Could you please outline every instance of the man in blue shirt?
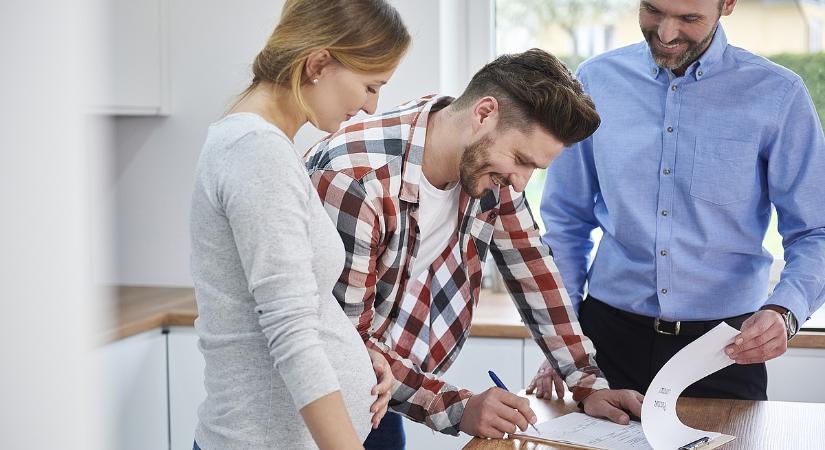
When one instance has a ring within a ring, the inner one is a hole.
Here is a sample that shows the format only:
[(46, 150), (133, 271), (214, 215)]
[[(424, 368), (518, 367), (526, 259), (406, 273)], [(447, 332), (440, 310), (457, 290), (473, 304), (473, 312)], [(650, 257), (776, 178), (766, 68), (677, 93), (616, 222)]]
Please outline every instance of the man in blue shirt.
[[(731, 14), (737, 0), (641, 0), (639, 22), (645, 41), (600, 55), (580, 65), (579, 76), (603, 120), (596, 134), (563, 153), (549, 168), (541, 209), (547, 232), (543, 239), (550, 245), (584, 331), (596, 345), (598, 363), (613, 388), (630, 388), (644, 393), (653, 377), (672, 355), (723, 320), (742, 331), (726, 351), (736, 363), (686, 389), (685, 395), (724, 398), (766, 399), (767, 377), (764, 362), (785, 353), (788, 340), (825, 298), (825, 138), (809, 94), (797, 74), (742, 49), (729, 45), (718, 18)], [(774, 258), (762, 245), (774, 205), (785, 252), (786, 265), (772, 294), (768, 292), (769, 271)], [(552, 394), (552, 370), (544, 365), (532, 384), (544, 398)], [(590, 270), (587, 258), (593, 246), (591, 231), (598, 227), (604, 233)]]

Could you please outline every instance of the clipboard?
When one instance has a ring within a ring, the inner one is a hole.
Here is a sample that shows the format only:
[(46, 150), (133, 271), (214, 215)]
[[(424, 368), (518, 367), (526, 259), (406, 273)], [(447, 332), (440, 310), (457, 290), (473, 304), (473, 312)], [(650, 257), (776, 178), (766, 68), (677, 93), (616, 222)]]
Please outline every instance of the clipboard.
[[(563, 445), (575, 448), (594, 450), (651, 450), (652, 448), (644, 432), (641, 422), (633, 421), (628, 425), (619, 425), (605, 419), (595, 418), (580, 412), (573, 412), (537, 424), (541, 431), (534, 432), (530, 430), (509, 434), (510, 438)], [(733, 436), (715, 432), (707, 432), (708, 436), (694, 441), (683, 443), (682, 449), (689, 450), (703, 450), (716, 448), (735, 439)]]
[(706, 450), (713, 449), (732, 441), (737, 438), (734, 436), (725, 434), (721, 434), (713, 439), (705, 443), (700, 443), (696, 442), (685, 444), (677, 450)]
[[(524, 441), (528, 441), (551, 444), (562, 445), (573, 448), (592, 450), (611, 450), (606, 447), (596, 447), (574, 442), (563, 440), (558, 440), (550, 439), (528, 435), (518, 434), (510, 434), (508, 438), (518, 439)], [(735, 436), (724, 434), (721, 435), (703, 445), (696, 447), (692, 447), (691, 450), (709, 450), (717, 448), (736, 439)]]

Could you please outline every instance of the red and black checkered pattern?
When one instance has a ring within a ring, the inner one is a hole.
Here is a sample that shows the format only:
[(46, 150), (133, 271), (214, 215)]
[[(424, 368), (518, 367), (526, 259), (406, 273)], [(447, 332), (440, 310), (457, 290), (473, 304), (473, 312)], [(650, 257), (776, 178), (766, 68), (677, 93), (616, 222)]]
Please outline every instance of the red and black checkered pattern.
[(314, 146), (307, 154), (307, 166), (322, 202), (342, 237), (347, 254), (345, 268), (333, 292), (369, 347), (381, 351), (390, 362), (396, 381), (390, 408), (443, 433), (456, 434), (466, 401), (473, 394), (444, 382), (440, 377), (451, 365), (467, 338), (482, 279), (482, 266), (488, 252), (494, 257), (522, 319), (552, 364), (559, 370), (578, 401), (596, 389), (606, 388), (608, 384), (595, 364), (593, 344), (583, 335), (548, 247), (543, 243), (524, 196), (507, 187), (477, 200), (462, 192), (460, 196), (457, 232), (429, 269), (417, 279), (409, 279), (420, 237), (417, 233), (418, 194), (428, 114), (450, 104), (450, 97), (429, 96), (408, 103), (382, 115), (351, 124)]

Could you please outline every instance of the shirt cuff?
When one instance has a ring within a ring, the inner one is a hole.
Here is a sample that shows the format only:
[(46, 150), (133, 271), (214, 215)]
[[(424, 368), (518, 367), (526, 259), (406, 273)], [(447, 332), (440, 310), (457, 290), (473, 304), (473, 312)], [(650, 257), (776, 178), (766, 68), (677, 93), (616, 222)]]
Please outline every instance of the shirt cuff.
[(810, 310), (809, 306), (805, 300), (800, 298), (793, 292), (793, 288), (789, 286), (785, 286), (780, 282), (776, 287), (772, 295), (765, 301), (764, 305), (771, 304), (778, 305), (791, 311), (797, 320), (799, 328), (809, 319)]
[(456, 436), (460, 433), (459, 427), (468, 399), (474, 394), (470, 391), (465, 389), (460, 389), (445, 383), (440, 393), (436, 395), (427, 409), (426, 425), (432, 429), (441, 433)]
[[(584, 400), (588, 396), (594, 392), (599, 390), (606, 389), (610, 389), (609, 385), (606, 379), (601, 377), (596, 377), (591, 386), (582, 386), (581, 383), (571, 388), (571, 391), (573, 395), (573, 400), (578, 403)], [(589, 375), (585, 377), (586, 379)]]

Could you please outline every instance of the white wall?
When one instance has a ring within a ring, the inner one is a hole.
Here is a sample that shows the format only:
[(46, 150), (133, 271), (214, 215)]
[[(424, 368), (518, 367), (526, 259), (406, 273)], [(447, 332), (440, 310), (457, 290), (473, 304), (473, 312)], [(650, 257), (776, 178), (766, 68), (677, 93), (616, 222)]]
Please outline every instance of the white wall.
[[(250, 0), (232, 3), (221, 0), (169, 0), (171, 113), (168, 117), (119, 117), (115, 119), (113, 152), (115, 160), (110, 192), (117, 211), (114, 239), (117, 269), (104, 281), (121, 284), (190, 285), (189, 262), (188, 213), (195, 164), (209, 124), (219, 118), (233, 95), (243, 90), (250, 77), (250, 64), (276, 24), (282, 1)], [(423, 94), (438, 92), (441, 85), (449, 87), (452, 94), (463, 88), (461, 78), (451, 77), (449, 83), (440, 83), (441, 67), (447, 64), (468, 64), (466, 59), (448, 59), (442, 62), (440, 46), (441, 35), (451, 42), (474, 26), (460, 10), (441, 12), (438, 0), (393, 0), (412, 35), (412, 47), (391, 81), (382, 91), (379, 107), (381, 111)], [(310, 145), (322, 134), (305, 129), (296, 138), (296, 145), (302, 149)], [(475, 16), (483, 14), (488, 0), (461, 0), (467, 9), (472, 3)], [(455, 19), (442, 24), (439, 17), (450, 13)], [(462, 37), (461, 46), (478, 45)], [(466, 79), (468, 68), (460, 69)], [(453, 45), (454, 53), (460, 54), (461, 50)], [(473, 56), (475, 62), (484, 57)]]

